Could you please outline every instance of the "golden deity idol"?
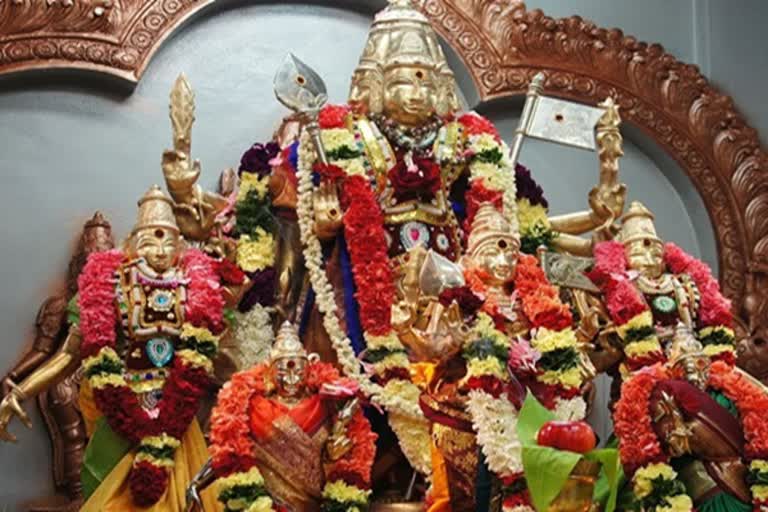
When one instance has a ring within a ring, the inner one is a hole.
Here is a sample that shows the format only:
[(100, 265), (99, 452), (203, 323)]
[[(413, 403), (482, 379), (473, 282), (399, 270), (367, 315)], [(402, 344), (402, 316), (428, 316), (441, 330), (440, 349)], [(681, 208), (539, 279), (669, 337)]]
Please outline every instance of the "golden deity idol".
[(195, 418), (201, 399), (208, 393), (219, 336), (225, 327), (223, 316), (225, 294), (218, 280), (215, 262), (197, 250), (186, 249), (175, 220), (172, 201), (155, 185), (140, 199), (137, 221), (122, 250), (91, 253), (79, 279), (77, 306), (72, 312), (69, 336), (57, 354), (11, 390), (0, 405), (0, 418), (10, 412), (24, 417), (19, 402), (46, 389), (74, 364), (82, 365), (84, 378), (80, 390), (80, 406), (91, 440), (84, 459), (83, 483), (86, 502), (81, 510), (126, 510), (137, 506), (153, 510), (179, 510), (187, 484), (196, 470), (205, 462), (205, 441)]

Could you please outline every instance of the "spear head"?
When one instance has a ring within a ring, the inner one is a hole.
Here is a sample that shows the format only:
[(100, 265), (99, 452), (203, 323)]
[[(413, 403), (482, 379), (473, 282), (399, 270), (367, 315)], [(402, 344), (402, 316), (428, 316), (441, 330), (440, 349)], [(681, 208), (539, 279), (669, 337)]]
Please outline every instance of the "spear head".
[(289, 53), (275, 75), (273, 84), (276, 97), (283, 105), (294, 111), (308, 116), (313, 119), (328, 100), (326, 85), (320, 76), (310, 67), (294, 55)]

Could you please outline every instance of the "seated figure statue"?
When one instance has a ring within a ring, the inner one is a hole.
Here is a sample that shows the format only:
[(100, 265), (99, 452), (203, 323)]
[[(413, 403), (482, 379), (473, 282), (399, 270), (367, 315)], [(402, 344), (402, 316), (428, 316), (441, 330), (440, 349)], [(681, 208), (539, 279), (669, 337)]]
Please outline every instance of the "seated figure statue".
[(200, 504), (198, 491), (216, 480), (219, 499), (228, 511), (311, 510), (365, 510), (370, 492), (370, 471), (374, 456), (376, 438), (355, 397), (357, 387), (353, 381), (343, 379), (331, 364), (320, 362), (317, 354), (307, 354), (294, 327), (286, 321), (279, 331), (268, 361), (234, 375), (221, 391), (212, 415), (210, 452), (213, 458), (191, 485), (188, 495), (191, 504)]
[(768, 502), (768, 487), (764, 483), (768, 474), (768, 417), (764, 412), (768, 402), (768, 390), (760, 382), (725, 360), (712, 361), (689, 327), (680, 323), (667, 350), (667, 362), (645, 367), (630, 376), (622, 385), (621, 394), (614, 411), (614, 422), (621, 458), (626, 474), (631, 478), (629, 498), (625, 506), (650, 512), (673, 510), (681, 512), (691, 510), (713, 512), (763, 510)]

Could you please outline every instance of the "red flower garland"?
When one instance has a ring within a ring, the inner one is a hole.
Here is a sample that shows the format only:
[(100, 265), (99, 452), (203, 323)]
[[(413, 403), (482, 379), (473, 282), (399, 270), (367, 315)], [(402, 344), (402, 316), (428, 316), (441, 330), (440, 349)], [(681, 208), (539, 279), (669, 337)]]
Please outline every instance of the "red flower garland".
[(674, 243), (666, 243), (664, 249), (664, 259), (666, 264), (671, 271), (679, 274), (684, 273), (690, 275), (699, 290), (701, 297), (699, 316), (701, 327), (716, 326), (720, 325), (731, 327), (733, 322), (732, 308), (729, 300), (722, 295), (718, 282), (714, 277), (710, 267), (703, 262), (686, 253)]
[(134, 503), (140, 507), (149, 507), (157, 502), (161, 498), (167, 487), (169, 479), (168, 471), (165, 468), (156, 466), (146, 461), (141, 461), (133, 466), (128, 478), (129, 487)]
[(469, 136), (474, 135), (490, 134), (498, 141), (502, 140), (497, 129), (491, 121), (484, 117), (476, 113), (466, 113), (458, 118), (458, 122), (463, 125), (465, 133)]
[(633, 318), (649, 309), (642, 295), (630, 280), (627, 273), (628, 263), (625, 254), (624, 246), (620, 242), (614, 241), (600, 242), (594, 247), (595, 266), (590, 276), (601, 289), (604, 295), (607, 309), (613, 321), (619, 325), (623, 325)]
[[(94, 390), (94, 401), (105, 417), (111, 428), (132, 443), (139, 443), (143, 438), (164, 433), (178, 439), (183, 436), (197, 412), (200, 400), (210, 385), (210, 378), (204, 369), (190, 365), (176, 357), (163, 389), (163, 396), (158, 405), (159, 413), (156, 418), (151, 417), (140, 405), (136, 395), (127, 384), (116, 386), (111, 384)], [(115, 348), (117, 335), (117, 312), (115, 306), (115, 274), (124, 258), (120, 252), (115, 250), (102, 253), (95, 253), (90, 256), (78, 281), (79, 291), (80, 322), (82, 337), (81, 350), (84, 358), (97, 355), (104, 348)], [(187, 251), (182, 259), (182, 267), (188, 280), (185, 320), (196, 326), (205, 326), (214, 333), (223, 330), (223, 299), (214, 261), (200, 251), (192, 249)], [(145, 507), (156, 502), (164, 491), (168, 481), (156, 478), (158, 471), (167, 471), (143, 460), (134, 465), (129, 476), (129, 484), (136, 504)]]
[(551, 330), (558, 331), (571, 327), (573, 319), (569, 306), (560, 300), (557, 288), (550, 284), (544, 272), (539, 265), (537, 260), (533, 255), (519, 254), (514, 280), (515, 288), (520, 295), (523, 311), (534, 328), (543, 327)]
[(722, 361), (714, 361), (710, 367), (709, 380), (709, 385), (722, 392), (734, 403), (739, 412), (745, 438), (745, 454), (750, 459), (763, 459), (768, 458), (768, 413), (768, 396), (762, 388), (739, 370)]
[(345, 125), (346, 118), (351, 111), (348, 105), (333, 105), (329, 104), (324, 107), (321, 110), (318, 117), (318, 123), (321, 129), (343, 128)]
[(503, 191), (489, 189), (483, 185), (483, 180), (473, 180), (469, 189), (466, 194), (466, 217), (464, 221), (464, 228), (467, 233), (471, 230), (471, 226), (475, 216), (480, 206), (485, 203), (490, 203), (499, 211), (503, 211)]
[(668, 377), (666, 370), (660, 364), (649, 367), (643, 368), (622, 384), (620, 398), (615, 405), (613, 417), (614, 423), (614, 431), (619, 441), (619, 452), (626, 474), (631, 475), (638, 469), (650, 463), (666, 461), (668, 457), (664, 452), (655, 432), (649, 410), (651, 394), (658, 381)]
[(355, 296), (359, 305), (360, 322), (365, 332), (374, 335), (385, 335), (391, 331), (391, 305), (395, 299), (394, 279), (387, 252), (386, 236), (383, 229), (384, 221), (380, 207), (366, 179), (361, 176), (349, 176), (342, 184), (342, 203), (346, 208), (343, 220), (356, 289)]

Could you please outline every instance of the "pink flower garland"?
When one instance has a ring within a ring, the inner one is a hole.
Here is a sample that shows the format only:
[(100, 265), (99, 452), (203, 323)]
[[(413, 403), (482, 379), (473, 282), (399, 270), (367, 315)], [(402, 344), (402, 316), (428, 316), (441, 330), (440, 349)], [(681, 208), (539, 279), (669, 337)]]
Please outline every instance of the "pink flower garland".
[(189, 280), (187, 287), (187, 298), (185, 314), (185, 321), (199, 327), (205, 327), (215, 334), (220, 334), (224, 327), (223, 312), (225, 303), (215, 262), (201, 251), (196, 249), (187, 249), (182, 259), (182, 267), (186, 276)]
[(83, 358), (95, 355), (101, 348), (114, 345), (116, 341), (116, 326), (118, 319), (115, 306), (116, 272), (123, 260), (123, 253), (117, 249), (108, 251), (93, 253), (89, 257), (78, 279), (80, 318), (80, 329), (82, 337), (81, 352)]
[(624, 247), (620, 242), (614, 241), (600, 242), (594, 247), (595, 266), (589, 276), (596, 282), (603, 292), (609, 314), (614, 322), (619, 325), (627, 323), (635, 316), (644, 312), (649, 309), (642, 295), (631, 281), (627, 273), (628, 263), (625, 254)]
[(731, 327), (733, 320), (730, 301), (722, 295), (718, 282), (714, 277), (709, 266), (685, 252), (674, 243), (666, 243), (664, 249), (664, 259), (667, 266), (673, 273), (690, 275), (699, 290), (701, 297), (699, 316), (701, 327), (712, 327), (720, 325)]

